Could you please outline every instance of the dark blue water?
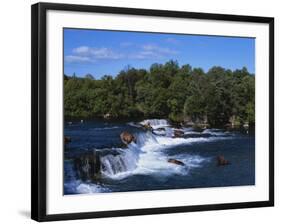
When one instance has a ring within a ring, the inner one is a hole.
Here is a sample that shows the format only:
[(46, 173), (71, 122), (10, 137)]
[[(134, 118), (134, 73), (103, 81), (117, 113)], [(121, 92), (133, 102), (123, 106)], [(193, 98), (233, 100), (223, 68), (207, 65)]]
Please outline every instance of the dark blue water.
[[(162, 121), (152, 121), (156, 132), (152, 133), (141, 128), (137, 122), (131, 123), (125, 121), (115, 122), (107, 122), (95, 120), (91, 121), (65, 123), (65, 136), (71, 137), (71, 142), (65, 145), (64, 178), (64, 194), (92, 193), (105, 192), (118, 192), (152, 190), (170, 189), (211, 187), (255, 185), (255, 140), (254, 135), (250, 135), (245, 132), (238, 132), (215, 129), (209, 129), (202, 131), (196, 131), (189, 128), (182, 128), (184, 136), (177, 138), (173, 138), (173, 132), (174, 128)], [(101, 177), (97, 180), (81, 180), (74, 165), (74, 159), (95, 150), (100, 153), (102, 166)], [(133, 134), (137, 139), (136, 143), (132, 143), (125, 148), (119, 136), (122, 131), (127, 131)], [(228, 166), (217, 166), (217, 156), (222, 155), (231, 162)], [(184, 163), (184, 166), (168, 163), (168, 159), (175, 159)]]

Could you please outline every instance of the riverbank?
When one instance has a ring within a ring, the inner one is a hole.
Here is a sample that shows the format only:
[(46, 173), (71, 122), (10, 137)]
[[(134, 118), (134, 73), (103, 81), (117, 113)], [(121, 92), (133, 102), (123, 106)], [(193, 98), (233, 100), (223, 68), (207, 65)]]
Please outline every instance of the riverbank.
[(252, 123), (250, 125), (247, 123), (240, 124), (236, 122), (235, 124), (233, 123), (227, 123), (220, 125), (211, 125), (210, 123), (204, 122), (186, 122), (180, 121), (182, 122), (176, 122), (169, 119), (165, 117), (156, 117), (152, 119), (148, 117), (145, 117), (141, 116), (143, 117), (139, 117), (127, 118), (126, 117), (120, 118), (114, 118), (92, 117), (65, 117), (64, 122), (65, 124), (80, 123), (86, 122), (89, 121), (97, 121), (97, 122), (101, 121), (105, 123), (109, 122), (110, 123), (115, 123), (122, 122), (126, 123), (131, 122), (133, 119), (135, 123), (139, 123), (146, 120), (166, 120), (172, 127), (179, 128), (183, 127), (188, 128), (192, 128), (199, 131), (202, 131), (209, 128), (210, 129), (224, 129), (230, 131), (242, 131), (254, 133), (255, 131), (255, 125), (256, 124)]

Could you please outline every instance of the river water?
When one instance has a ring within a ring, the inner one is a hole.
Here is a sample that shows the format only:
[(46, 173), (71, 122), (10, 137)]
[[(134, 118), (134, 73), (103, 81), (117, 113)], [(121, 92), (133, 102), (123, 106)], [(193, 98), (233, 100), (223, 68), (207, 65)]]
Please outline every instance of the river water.
[[(184, 135), (181, 137), (174, 137), (174, 128), (165, 120), (159, 120), (153, 119), (142, 121), (128, 121), (108, 122), (100, 120), (70, 122), (66, 122), (64, 129), (65, 135), (70, 137), (72, 141), (65, 145), (64, 160), (64, 194), (86, 194), (112, 192), (119, 192), (153, 190), (218, 187), (232, 186), (255, 185), (255, 136), (244, 131), (228, 131), (221, 129), (208, 129), (197, 131), (190, 128), (179, 128)], [(97, 180), (81, 178), (76, 166), (74, 164), (74, 159), (93, 152), (94, 151), (99, 152), (101, 167), (101, 177)], [(124, 147), (120, 138), (120, 134), (124, 131), (131, 133), (136, 137), (136, 143), (132, 142), (128, 146)], [(231, 163), (229, 165), (223, 166), (217, 166), (217, 158), (220, 154)], [(144, 129), (140, 125), (149, 122), (153, 128), (153, 132)], [(184, 166), (167, 162), (170, 159), (174, 159), (183, 162)]]

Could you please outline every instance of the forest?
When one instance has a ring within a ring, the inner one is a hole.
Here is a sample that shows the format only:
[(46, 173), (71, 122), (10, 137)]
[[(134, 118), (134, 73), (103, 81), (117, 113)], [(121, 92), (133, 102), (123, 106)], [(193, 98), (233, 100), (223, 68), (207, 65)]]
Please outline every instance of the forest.
[(233, 125), (255, 125), (255, 75), (248, 72), (247, 68), (232, 70), (216, 66), (212, 67), (206, 72), (200, 68), (193, 68), (188, 64), (180, 66), (177, 61), (171, 60), (163, 64), (156, 63), (151, 65), (149, 69), (138, 69), (128, 66), (120, 72), (114, 77), (110, 75), (105, 75), (99, 79), (95, 79), (94, 75), (88, 74), (83, 77), (77, 77), (75, 74), (69, 75), (64, 74), (64, 111), (65, 119), (73, 119), (77, 118), (90, 119), (96, 118), (109, 119), (129, 119), (152, 118), (160, 118), (169, 119), (171, 122), (185, 124), (195, 124), (206, 123), (213, 127), (223, 126), (231, 123)]

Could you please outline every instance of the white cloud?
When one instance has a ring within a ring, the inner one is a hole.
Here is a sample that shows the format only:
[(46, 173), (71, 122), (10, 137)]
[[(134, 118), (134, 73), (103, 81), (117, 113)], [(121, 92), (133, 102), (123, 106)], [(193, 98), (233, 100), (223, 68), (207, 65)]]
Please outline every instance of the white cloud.
[(156, 45), (152, 44), (147, 44), (142, 46), (143, 50), (150, 51), (152, 51), (156, 53), (163, 54), (177, 54), (178, 52), (178, 51), (171, 49), (167, 47), (160, 47)]
[(167, 42), (172, 44), (176, 44), (175, 45), (180, 43), (180, 41), (174, 38), (171, 37), (164, 40)]
[(90, 53), (91, 56), (97, 59), (119, 59), (123, 57), (123, 55), (119, 53), (115, 52), (112, 50), (108, 48), (91, 48), (89, 53)]
[(99, 60), (107, 60), (130, 59), (154, 59), (165, 58), (165, 57), (178, 54), (179, 52), (173, 49), (166, 47), (161, 47), (155, 44), (151, 44), (137, 45), (130, 42), (124, 42), (119, 45), (128, 46), (135, 46), (129, 49), (131, 51), (125, 53), (119, 52), (110, 48), (106, 47), (97, 47), (81, 46), (73, 49), (72, 54), (65, 56), (65, 61), (71, 63), (78, 63), (80, 62), (91, 63), (95, 62)]
[(116, 52), (111, 49), (103, 47), (99, 48), (90, 47), (86, 46), (79, 46), (81, 47), (74, 48), (72, 51), (72, 55), (67, 55), (65, 58), (66, 61), (71, 63), (72, 62), (95, 62), (96, 60), (109, 59), (113, 59), (113, 60), (122, 58), (125, 56), (121, 54)]
[(80, 46), (80, 47), (73, 49), (73, 53), (77, 54), (81, 54), (79, 55), (84, 54), (88, 54), (90, 52), (90, 48), (87, 46)]
[(158, 55), (151, 51), (141, 51), (137, 52), (133, 54), (132, 53), (129, 57), (133, 59), (144, 59), (155, 58), (159, 58), (159, 55)]
[(132, 55), (131, 54), (131, 58), (138, 59), (143, 59), (162, 58), (166, 56), (169, 56), (178, 54), (179, 52), (175, 50), (165, 47), (161, 47), (157, 45), (153, 44), (146, 44), (141, 46), (141, 50)]
[(67, 55), (65, 58), (65, 61), (70, 63), (81, 62), (94, 62), (94, 60), (88, 57), (84, 56), (71, 55)]

